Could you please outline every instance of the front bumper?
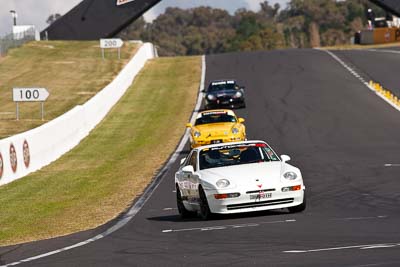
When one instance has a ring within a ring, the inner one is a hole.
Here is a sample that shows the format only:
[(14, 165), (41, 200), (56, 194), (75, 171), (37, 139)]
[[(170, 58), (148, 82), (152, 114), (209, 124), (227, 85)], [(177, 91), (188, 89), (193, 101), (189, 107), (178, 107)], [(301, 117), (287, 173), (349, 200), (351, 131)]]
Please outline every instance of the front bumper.
[[(302, 204), (304, 200), (304, 193), (305, 189), (302, 185), (302, 189), (297, 191), (284, 192), (278, 191), (282, 189), (271, 192), (272, 196), (270, 198), (260, 199), (251, 199), (246, 190), (205, 190), (205, 191), (210, 209), (211, 212), (221, 214), (227, 214), (251, 212), (268, 210), (279, 209), (297, 206)], [(215, 199), (214, 194), (232, 193), (236, 192), (240, 193), (240, 196), (235, 198), (221, 199)]]
[(237, 108), (244, 107), (245, 105), (245, 103), (244, 98), (226, 98), (222, 99), (217, 99), (213, 101), (207, 100), (206, 98), (206, 108), (209, 109), (226, 107), (233, 108)]

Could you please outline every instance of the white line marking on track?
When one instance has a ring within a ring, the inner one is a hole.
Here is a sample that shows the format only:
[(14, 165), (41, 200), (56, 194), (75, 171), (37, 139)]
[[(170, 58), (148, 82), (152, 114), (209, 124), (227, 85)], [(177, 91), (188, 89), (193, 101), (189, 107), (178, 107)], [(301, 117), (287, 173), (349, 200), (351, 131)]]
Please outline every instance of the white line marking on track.
[(167, 211), (168, 211), (176, 209), (177, 208), (165, 208), (162, 210)]
[[(252, 227), (257, 227), (266, 224), (285, 223), (296, 222), (296, 220), (294, 219), (286, 219), (288, 220), (270, 221), (266, 222), (250, 223), (246, 224), (226, 225), (213, 226), (205, 227), (187, 228), (177, 229), (169, 229), (163, 230), (160, 232), (165, 233), (179, 232), (196, 231), (202, 231), (221, 230), (234, 229)], [(359, 220), (365, 220), (384, 219), (389, 217), (386, 215), (378, 215), (380, 216), (358, 217), (336, 218), (328, 219), (331, 220), (354, 221)]]
[(400, 265), (399, 264), (399, 262), (382, 262), (380, 263), (370, 264), (356, 265), (351, 267), (365, 267), (380, 266), (387, 266), (389, 265), (394, 266), (394, 264)]
[(215, 227), (210, 227), (202, 228), (201, 231), (205, 231), (218, 230), (224, 230), (228, 227), (222, 226), (217, 226)]
[(400, 243), (388, 243), (384, 244), (378, 244), (360, 245), (348, 246), (334, 247), (317, 249), (305, 250), (291, 250), (283, 251), (283, 253), (305, 253), (316, 252), (333, 251), (337, 250), (356, 249), (369, 249), (384, 248), (388, 248), (399, 247)]
[[(2, 265), (0, 267), (4, 267), (13, 266), (43, 258), (65, 251), (80, 247), (96, 241), (109, 235), (118, 230), (127, 224), (140, 210), (158, 187), (162, 179), (156, 179), (147, 187), (141, 198), (139, 198), (136, 202), (126, 214), (114, 225), (102, 233), (92, 238), (82, 242), (66, 247), (35, 256), (24, 259), (14, 262)], [(197, 115), (198, 111), (201, 105), (205, 80), (206, 70), (206, 61), (205, 56), (202, 56), (202, 68), (201, 81), (198, 96), (197, 103), (195, 109), (192, 114), (191, 121), (193, 123)], [(188, 139), (188, 134), (189, 130), (186, 131), (177, 148), (174, 154), (170, 158), (165, 166), (161, 170), (158, 175), (158, 177), (167, 171), (170, 167), (176, 160), (182, 151)]]
[[(366, 83), (364, 79), (359, 75), (359, 77), (355, 76), (354, 72), (355, 73), (357, 74), (352, 68), (348, 66), (345, 62), (332, 52), (328, 50), (318, 49), (320, 48), (314, 48), (317, 50), (323, 51), (327, 53), (343, 66), (345, 68), (348, 70), (369, 89), (375, 93), (375, 94), (386, 102), (394, 108), (399, 111), (400, 111), (400, 107), (397, 106), (380, 93), (376, 92), (374, 88), (370, 87), (368, 83)], [(385, 52), (392, 51), (390, 52), (400, 53), (400, 51), (393, 51), (389, 50)], [(368, 49), (370, 50), (368, 51), (376, 51), (374, 50)], [(380, 53), (381, 51), (382, 50), (378, 50)], [(382, 51), (383, 52), (384, 52), (386, 51)]]
[(251, 227), (255, 227), (260, 225), (258, 224), (254, 223), (256, 224), (249, 224), (239, 225), (235, 225), (231, 226), (234, 228), (238, 228)]
[(193, 231), (205, 231), (220, 230), (235, 229), (239, 228), (256, 227), (265, 224), (270, 224), (285, 223), (296, 222), (296, 220), (292, 219), (291, 220), (287, 220), (273, 221), (265, 222), (253, 223), (245, 224), (225, 225), (214, 226), (204, 227), (189, 228), (177, 229), (170, 229), (162, 230), (162, 233), (180, 232)]
[(354, 220), (364, 220), (379, 219), (383, 219), (389, 217), (385, 215), (381, 215), (377, 216), (363, 217), (355, 217), (341, 218), (337, 218), (332, 220), (349, 220), (347, 221)]
[(396, 50), (380, 49), (366, 49), (366, 51), (377, 52), (383, 53), (387, 53), (400, 54), (400, 51)]
[(363, 250), (368, 249), (384, 248), (389, 248), (397, 246), (396, 244), (381, 244), (379, 245), (374, 245), (366, 247), (361, 248), (359, 248)]
[(386, 167), (400, 167), (400, 164), (393, 164), (389, 163), (384, 165)]
[(341, 59), (336, 55), (332, 52), (328, 50), (324, 50), (316, 48), (317, 50), (324, 51), (327, 53), (343, 66), (346, 69), (354, 76), (359, 80), (364, 83), (365, 82), (363, 78), (352, 68), (348, 65)]

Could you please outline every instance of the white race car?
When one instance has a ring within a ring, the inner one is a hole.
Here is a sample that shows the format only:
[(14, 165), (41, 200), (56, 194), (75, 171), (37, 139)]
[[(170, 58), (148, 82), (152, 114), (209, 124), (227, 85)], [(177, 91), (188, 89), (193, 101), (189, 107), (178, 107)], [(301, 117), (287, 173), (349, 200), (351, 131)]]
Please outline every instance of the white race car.
[(177, 206), (181, 217), (185, 218), (197, 213), (204, 219), (208, 219), (213, 213), (225, 214), (287, 208), (291, 212), (302, 212), (306, 207), (305, 188), (300, 170), (286, 162), (291, 158), (283, 154), (280, 159), (268, 144), (262, 141), (244, 141), (240, 142), (203, 146), (193, 149), (187, 158), (181, 160), (181, 165), (175, 176)]

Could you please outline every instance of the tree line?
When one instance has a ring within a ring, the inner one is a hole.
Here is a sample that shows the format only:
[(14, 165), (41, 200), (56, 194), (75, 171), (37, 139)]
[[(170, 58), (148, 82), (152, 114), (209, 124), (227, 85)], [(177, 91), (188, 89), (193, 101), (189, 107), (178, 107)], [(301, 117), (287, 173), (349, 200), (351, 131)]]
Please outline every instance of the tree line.
[(201, 7), (189, 9), (173, 8), (168, 8), (152, 22), (148, 23), (142, 18), (137, 20), (120, 33), (119, 37), (126, 39), (139, 39), (152, 42), (158, 46), (160, 55), (167, 56), (208, 54), (238, 51), (250, 51), (289, 48), (302, 48), (348, 44), (355, 32), (365, 28), (366, 22), (366, 8), (373, 8), (378, 16), (385, 14), (378, 7), (365, 0), (349, 0), (345, 1), (329, 0), (291, 0), (285, 9), (281, 9), (279, 4), (272, 5), (267, 1), (260, 3), (260, 10), (256, 12), (243, 9), (238, 9), (234, 14), (230, 14), (225, 10), (208, 7)]

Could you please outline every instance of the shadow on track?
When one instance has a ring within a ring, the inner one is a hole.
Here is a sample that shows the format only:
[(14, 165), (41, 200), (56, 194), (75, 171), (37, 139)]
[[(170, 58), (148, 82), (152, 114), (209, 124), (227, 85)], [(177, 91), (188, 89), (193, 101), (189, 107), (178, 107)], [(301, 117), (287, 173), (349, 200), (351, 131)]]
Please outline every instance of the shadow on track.
[[(236, 219), (251, 218), (268, 217), (281, 215), (285, 215), (290, 214), (286, 209), (280, 209), (282, 210), (265, 211), (251, 212), (247, 213), (229, 214), (213, 214), (212, 218), (207, 221), (210, 221), (235, 220)], [(154, 221), (171, 222), (194, 221), (203, 221), (203, 220), (195, 215), (192, 216), (194, 217), (182, 219), (178, 213), (175, 214), (177, 215), (171, 215), (152, 217), (147, 218), (147, 220)]]

